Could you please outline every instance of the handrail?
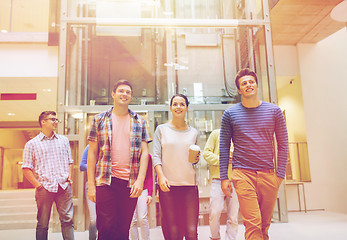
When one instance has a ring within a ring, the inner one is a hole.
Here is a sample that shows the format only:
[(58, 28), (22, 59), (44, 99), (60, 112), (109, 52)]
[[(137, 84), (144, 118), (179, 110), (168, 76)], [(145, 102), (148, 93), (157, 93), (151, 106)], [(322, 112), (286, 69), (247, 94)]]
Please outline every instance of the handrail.
[(307, 142), (289, 142), (289, 149), (288, 162), (286, 174), (286, 180), (301, 181), (311, 181), (310, 171), (309, 166), (309, 160), (308, 153)]

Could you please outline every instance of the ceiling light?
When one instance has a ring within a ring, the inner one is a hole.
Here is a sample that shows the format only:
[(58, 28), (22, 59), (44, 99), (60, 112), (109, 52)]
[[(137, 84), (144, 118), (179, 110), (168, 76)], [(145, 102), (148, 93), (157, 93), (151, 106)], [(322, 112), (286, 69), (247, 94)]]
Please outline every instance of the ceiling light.
[(347, 24), (347, 0), (344, 1), (340, 3), (336, 6), (333, 9), (330, 14), (331, 18), (336, 21), (342, 22), (346, 22)]
[(173, 16), (173, 12), (169, 11), (171, 12), (167, 11), (165, 11), (162, 13), (166, 16)]
[(16, 114), (14, 113), (8, 113), (8, 116), (14, 116)]
[(71, 116), (76, 119), (83, 119), (83, 113), (73, 113)]

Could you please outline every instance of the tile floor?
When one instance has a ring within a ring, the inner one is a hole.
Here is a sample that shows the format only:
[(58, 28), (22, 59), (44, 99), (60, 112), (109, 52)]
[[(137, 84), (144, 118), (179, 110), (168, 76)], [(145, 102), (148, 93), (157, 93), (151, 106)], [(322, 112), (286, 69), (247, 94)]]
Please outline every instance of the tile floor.
[[(343, 214), (321, 211), (313, 211), (308, 213), (300, 212), (292, 212), (288, 213), (289, 223), (273, 223), (270, 228), (270, 239), (273, 240), (347, 240), (347, 214)], [(35, 240), (35, 229), (24, 229), (22, 230), (4, 230), (0, 231), (0, 240)], [(209, 226), (199, 226), (199, 240), (209, 240)], [(151, 229), (151, 240), (164, 240), (160, 227)], [(88, 231), (84, 232), (75, 232), (75, 240), (88, 240)], [(49, 232), (49, 240), (57, 240), (62, 238), (60, 233), (53, 233)], [(241, 240), (244, 239), (244, 227), (239, 224), (239, 232), (237, 240)], [(222, 238), (224, 237), (225, 225), (221, 226)]]

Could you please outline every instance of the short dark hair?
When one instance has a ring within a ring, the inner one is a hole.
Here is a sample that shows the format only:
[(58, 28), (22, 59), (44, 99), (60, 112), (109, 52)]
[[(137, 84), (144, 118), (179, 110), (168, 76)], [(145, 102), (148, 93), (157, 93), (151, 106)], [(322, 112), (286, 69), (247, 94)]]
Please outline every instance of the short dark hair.
[(170, 106), (172, 106), (173, 99), (176, 97), (182, 97), (185, 101), (187, 108), (189, 104), (188, 98), (184, 95), (182, 94), (177, 94), (173, 96), (170, 101)]
[(45, 111), (41, 113), (39, 117), (39, 123), (41, 128), (42, 126), (41, 121), (47, 117), (47, 116), (52, 115), (56, 116), (56, 112), (54, 111)]
[(132, 86), (129, 81), (128, 81), (124, 79), (120, 79), (122, 80), (118, 80), (115, 84), (113, 90), (114, 94), (116, 92), (117, 88), (121, 85), (125, 85), (129, 86), (132, 92), (133, 92), (133, 90)]
[(255, 72), (248, 68), (244, 68), (240, 70), (237, 74), (235, 80), (235, 84), (237, 87), (237, 89), (240, 89), (239, 83), (239, 79), (245, 76), (253, 76), (257, 84), (258, 84), (258, 81), (257, 76)]

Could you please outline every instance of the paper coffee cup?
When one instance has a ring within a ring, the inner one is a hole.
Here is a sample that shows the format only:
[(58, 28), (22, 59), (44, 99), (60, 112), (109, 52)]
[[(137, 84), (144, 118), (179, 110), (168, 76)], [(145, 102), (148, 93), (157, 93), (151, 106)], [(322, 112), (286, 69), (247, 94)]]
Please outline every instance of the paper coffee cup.
[(189, 162), (191, 163), (195, 163), (197, 162), (196, 158), (200, 151), (200, 147), (197, 145), (191, 145), (189, 148)]

